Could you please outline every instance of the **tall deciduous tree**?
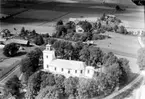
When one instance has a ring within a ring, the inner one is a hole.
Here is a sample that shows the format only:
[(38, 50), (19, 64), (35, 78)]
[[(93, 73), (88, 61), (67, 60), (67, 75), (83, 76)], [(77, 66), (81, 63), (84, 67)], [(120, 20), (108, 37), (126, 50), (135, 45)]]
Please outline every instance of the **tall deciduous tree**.
[(87, 79), (81, 78), (79, 81), (78, 87), (77, 91), (78, 89), (78, 97), (77, 95), (78, 99), (85, 99), (92, 98), (98, 95), (98, 89), (99, 91), (98, 83), (93, 79)]
[(13, 95), (14, 95), (18, 96), (20, 93), (21, 83), (19, 79), (15, 74), (14, 76), (7, 81), (5, 85), (7, 91)]
[(26, 80), (25, 78), (26, 82), (30, 76), (35, 72), (41, 68), (39, 65), (39, 60), (42, 54), (42, 52), (39, 48), (35, 48), (35, 49), (31, 51), (28, 53), (27, 54), (25, 58), (23, 60), (22, 58), (21, 65), (21, 69), (20, 67), (21, 72), (23, 72), (25, 76)]
[(34, 99), (35, 95), (36, 97), (40, 89), (41, 79), (42, 72), (40, 71), (41, 72), (36, 72), (29, 77), (28, 84), (27, 83), (28, 87), (26, 95), (26, 98), (30, 99)]
[(41, 81), (42, 79), (41, 85), (41, 89), (46, 87), (47, 86), (51, 86), (55, 85), (55, 79), (53, 74), (50, 73), (42, 75)]
[(42, 36), (41, 35), (37, 35), (39, 36), (35, 37), (34, 43), (37, 45), (41, 45), (44, 44), (44, 40)]
[(18, 53), (19, 47), (16, 45), (18, 44), (12, 43), (5, 45), (5, 47), (3, 49), (3, 54), (9, 57), (14, 57), (12, 56), (16, 55), (17, 51)]
[(91, 47), (89, 48), (90, 52), (90, 60), (91, 66), (94, 66), (95, 68), (99, 67), (97, 65), (98, 63), (102, 63), (102, 62), (104, 55), (103, 51), (98, 47)]
[(86, 21), (79, 21), (78, 25), (79, 25), (83, 28), (85, 32), (90, 32), (92, 28), (92, 24), (90, 22)]
[(53, 86), (48, 86), (43, 89), (41, 90), (40, 91), (37, 97), (35, 98), (38, 99), (64, 99), (62, 97), (64, 96), (58, 91), (57, 87)]
[(77, 94), (77, 88), (78, 82), (78, 78), (69, 77), (67, 80), (66, 78), (64, 82), (65, 88), (65, 92), (69, 97), (71, 95), (76, 96)]
[(79, 54), (80, 56), (80, 60), (84, 61), (84, 63), (85, 61), (87, 65), (90, 65), (89, 61), (90, 57), (90, 55), (89, 46), (87, 45), (85, 45), (82, 50), (81, 50)]

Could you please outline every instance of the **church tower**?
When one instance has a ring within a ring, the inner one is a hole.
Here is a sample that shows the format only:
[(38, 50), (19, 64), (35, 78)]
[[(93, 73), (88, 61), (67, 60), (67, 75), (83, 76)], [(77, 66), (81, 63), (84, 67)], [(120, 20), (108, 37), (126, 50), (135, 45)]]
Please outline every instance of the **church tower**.
[(43, 69), (46, 70), (50, 67), (49, 66), (50, 62), (54, 60), (55, 58), (55, 52), (49, 43), (48, 45), (47, 43), (46, 48), (43, 52)]

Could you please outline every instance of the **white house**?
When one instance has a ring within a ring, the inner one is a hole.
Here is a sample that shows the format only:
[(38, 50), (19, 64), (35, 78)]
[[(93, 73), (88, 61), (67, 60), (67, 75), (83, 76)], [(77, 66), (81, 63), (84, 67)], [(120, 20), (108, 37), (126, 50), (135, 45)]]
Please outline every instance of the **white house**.
[(86, 66), (86, 64), (84, 62), (80, 61), (69, 60), (61, 59), (56, 59), (55, 54), (55, 52), (51, 46), (52, 45), (47, 44), (49, 45), (46, 45), (46, 49), (43, 52), (43, 65), (44, 71), (48, 71), (53, 73), (56, 74), (61, 74), (67, 77), (71, 77), (69, 76), (75, 77), (79, 77), (92, 78), (94, 74), (95, 69), (93, 68), (95, 67), (90, 66)]
[(84, 29), (80, 26), (82, 25), (76, 25), (76, 33), (84, 33)]

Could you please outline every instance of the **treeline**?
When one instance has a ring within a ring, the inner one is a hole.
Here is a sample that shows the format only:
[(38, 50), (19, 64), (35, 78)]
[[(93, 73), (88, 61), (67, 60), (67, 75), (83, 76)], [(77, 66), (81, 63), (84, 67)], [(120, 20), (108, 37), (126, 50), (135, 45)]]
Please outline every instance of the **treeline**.
[(45, 41), (49, 36), (49, 34), (48, 33), (44, 34), (39, 34), (35, 32), (37, 31), (33, 30), (32, 31), (25, 29), (23, 26), (20, 32), (19, 37), (21, 37), (23, 39), (29, 40), (31, 42), (36, 44), (37, 45), (42, 45), (46, 42)]
[[(70, 40), (75, 41), (75, 42), (80, 41), (84, 42), (88, 40), (101, 40), (107, 38), (111, 38), (108, 36), (99, 34), (101, 33), (101, 31), (102, 31), (103, 31), (102, 34), (103, 32), (104, 34), (104, 30), (102, 30), (101, 29), (100, 32), (94, 32), (94, 27), (90, 22), (86, 21), (81, 21), (76, 24), (74, 22), (70, 21), (64, 24), (65, 23), (61, 20), (57, 22), (56, 27), (56, 33), (54, 33), (52, 37), (66, 39), (66, 40)], [(76, 27), (77, 25), (81, 26), (81, 27), (84, 31), (84, 33), (76, 33)]]

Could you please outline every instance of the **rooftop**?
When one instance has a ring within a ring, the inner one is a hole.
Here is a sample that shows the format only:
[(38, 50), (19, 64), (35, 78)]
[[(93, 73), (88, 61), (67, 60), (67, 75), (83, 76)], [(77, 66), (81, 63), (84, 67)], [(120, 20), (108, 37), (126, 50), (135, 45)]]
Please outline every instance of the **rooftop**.
[(85, 68), (85, 63), (81, 61), (68, 60), (60, 59), (56, 59), (54, 60), (49, 64), (52, 66), (56, 66), (57, 67), (70, 69), (77, 70), (81, 70)]
[(23, 44), (27, 45), (29, 41), (28, 40), (18, 39), (9, 39), (11, 40), (7, 40), (6, 43), (6, 44), (13, 43)]

